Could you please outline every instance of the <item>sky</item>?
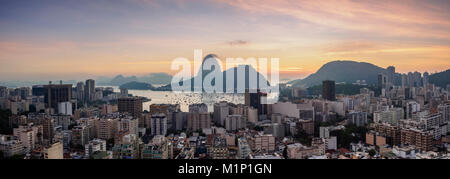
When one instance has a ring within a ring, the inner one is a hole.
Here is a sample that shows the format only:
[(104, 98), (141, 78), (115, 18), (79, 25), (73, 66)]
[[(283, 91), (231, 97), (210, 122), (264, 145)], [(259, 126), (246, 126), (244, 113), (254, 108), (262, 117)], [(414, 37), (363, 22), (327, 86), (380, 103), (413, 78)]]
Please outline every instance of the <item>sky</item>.
[(391, 65), (396, 67), (397, 72), (404, 73), (411, 71), (428, 72), (432, 73), (450, 69), (450, 0), (375, 0), (371, 1), (359, 0), (206, 0), (28, 0), (24, 1), (12, 0), (0, 0), (0, 80), (52, 80), (83, 79), (101, 76), (130, 75), (141, 75), (159, 72), (175, 74), (170, 68), (173, 58), (182, 57), (193, 60), (194, 49), (202, 49), (204, 57), (210, 53), (216, 54), (220, 59), (231, 58), (263, 57), (280, 59), (280, 78), (302, 78), (316, 71), (325, 63), (337, 60), (348, 60), (368, 62), (384, 68)]

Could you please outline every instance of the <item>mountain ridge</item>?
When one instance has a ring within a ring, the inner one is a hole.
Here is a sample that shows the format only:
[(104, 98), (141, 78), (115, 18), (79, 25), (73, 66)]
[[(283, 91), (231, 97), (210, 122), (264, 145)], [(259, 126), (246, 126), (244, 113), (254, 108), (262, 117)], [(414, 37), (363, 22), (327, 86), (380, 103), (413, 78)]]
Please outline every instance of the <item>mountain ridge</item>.
[(139, 76), (125, 76), (121, 74), (117, 75), (116, 76), (111, 78), (105, 77), (98, 78), (98, 84), (103, 85), (121, 86), (127, 83), (133, 82), (137, 82), (146, 83), (154, 85), (166, 84), (170, 84), (172, 77), (172, 76), (166, 73), (162, 72), (157, 72), (159, 73), (151, 73), (147, 75)]
[[(267, 79), (250, 65), (240, 65), (237, 67), (235, 67), (227, 69), (223, 71), (221, 71), (223, 76), (223, 89), (222, 93), (226, 91), (226, 89), (231, 89), (235, 92), (237, 92), (237, 85), (238, 79), (239, 77), (237, 75), (238, 67), (244, 67), (245, 79), (244, 83), (245, 85), (245, 89), (249, 88), (250, 84), (249, 86), (250, 81), (249, 76), (250, 73), (255, 73), (256, 75), (257, 80), (256, 84), (258, 89), (259, 87), (259, 81), (263, 81), (267, 82), (268, 85), (270, 85)], [(199, 71), (201, 70), (202, 71), (202, 75), (197, 75), (187, 80), (181, 81), (177, 83), (191, 83), (191, 91), (194, 91), (194, 89), (199, 88), (204, 90), (203, 86), (203, 82), (200, 86), (194, 86), (199, 84), (197, 84), (193, 83), (200, 78), (201, 78), (202, 83), (205, 77), (214, 70), (214, 65), (211, 70), (207, 70), (203, 69), (203, 65), (205, 61), (212, 58), (213, 59), (217, 61), (217, 55), (213, 54), (209, 54), (204, 57), (204, 58), (202, 62), (202, 65)], [(230, 71), (234, 71), (234, 88), (230, 88), (226, 86), (227, 79), (227, 75)], [(171, 89), (172, 83), (171, 84), (154, 89), (156, 90), (167, 90)], [(212, 80), (212, 85), (214, 85), (216, 80)]]
[(288, 83), (298, 87), (309, 87), (321, 84), (325, 80), (333, 80), (337, 82), (353, 83), (359, 80), (366, 80), (367, 84), (377, 84), (377, 74), (386, 72), (386, 69), (377, 66), (370, 63), (364, 62), (359, 62), (347, 60), (338, 60), (336, 61), (332, 61), (325, 64), (314, 73), (310, 75), (303, 79), (294, 80)]
[[(358, 80), (365, 80), (368, 85), (376, 85), (378, 80), (377, 77), (379, 73), (385, 73), (388, 71), (386, 69), (367, 62), (360, 62), (348, 60), (337, 60), (326, 63), (320, 67), (315, 73), (311, 74), (305, 78), (301, 79), (293, 80), (287, 83), (295, 87), (299, 87), (308, 88), (314, 86), (319, 85), (325, 80), (333, 80), (337, 83), (354, 83)], [(441, 87), (446, 87), (446, 85), (450, 84), (450, 69), (440, 72), (434, 73), (429, 75), (430, 83), (434, 84)], [(398, 76), (401, 74), (397, 73), (394, 75)]]

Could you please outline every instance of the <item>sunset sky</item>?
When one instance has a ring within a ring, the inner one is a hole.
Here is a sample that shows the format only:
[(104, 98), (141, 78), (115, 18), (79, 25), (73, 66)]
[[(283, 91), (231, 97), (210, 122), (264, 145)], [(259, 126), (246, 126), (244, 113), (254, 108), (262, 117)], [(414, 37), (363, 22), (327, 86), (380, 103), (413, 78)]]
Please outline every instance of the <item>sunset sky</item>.
[(280, 58), (281, 77), (300, 78), (314, 72), (327, 62), (337, 60), (349, 60), (369, 62), (384, 68), (391, 65), (395, 66), (398, 72), (419, 71), (437, 72), (450, 68), (450, 0), (374, 0), (370, 1), (358, 0), (294, 0), (290, 1), (276, 0), (32, 0), (0, 0), (0, 80), (25, 80), (72, 79), (94, 78), (99, 76), (128, 75), (140, 75), (157, 72), (177, 73), (169, 70), (172, 60), (178, 57), (184, 57), (192, 60), (194, 49), (203, 49), (203, 55), (210, 53), (216, 54), (223, 60), (227, 57), (275, 57)]

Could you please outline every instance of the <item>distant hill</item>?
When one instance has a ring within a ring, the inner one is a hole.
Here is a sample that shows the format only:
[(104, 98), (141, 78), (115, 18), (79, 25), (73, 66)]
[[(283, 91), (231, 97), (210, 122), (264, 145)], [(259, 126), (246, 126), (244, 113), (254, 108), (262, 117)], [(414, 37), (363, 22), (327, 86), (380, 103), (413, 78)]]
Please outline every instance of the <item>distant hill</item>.
[(110, 85), (110, 81), (114, 78), (111, 77), (102, 76), (98, 77), (95, 79), (95, 81), (96, 85), (105, 86), (106, 86)]
[[(367, 86), (351, 84), (336, 84), (335, 89), (336, 94), (353, 95), (359, 94), (361, 88), (367, 88), (375, 92), (377, 92), (377, 88), (374, 86)], [(322, 93), (322, 84), (321, 84), (319, 85), (318, 85), (307, 88), (308, 95), (321, 95)]]
[(152, 73), (147, 76), (138, 77), (139, 82), (143, 82), (153, 84), (151, 85), (162, 84), (170, 84), (172, 79), (172, 76), (166, 73)]
[(112, 78), (104, 77), (100, 77), (96, 80), (99, 85), (103, 85), (120, 86), (127, 83), (133, 82), (137, 82), (146, 83), (154, 85), (161, 85), (170, 84), (172, 77), (171, 75), (164, 73), (150, 73), (149, 75), (139, 76), (140, 77), (135, 76), (131, 76), (127, 77), (122, 75), (117, 75), (116, 77)]
[(122, 76), (124, 75), (119, 75), (117, 76), (110, 81), (109, 85), (117, 86), (121, 86), (122, 85), (130, 82), (134, 82), (138, 81), (138, 79), (136, 76), (126, 77)]
[(121, 87), (119, 88), (125, 88), (131, 90), (151, 90), (155, 89), (151, 84), (139, 82), (133, 81), (134, 82), (129, 82), (119, 86)]
[(315, 73), (310, 75), (304, 79), (295, 80), (290, 82), (288, 82), (294, 86), (301, 87), (308, 87), (315, 86), (321, 84), (325, 80), (333, 80), (337, 82), (353, 83), (359, 80), (366, 80), (367, 85), (373, 85), (377, 83), (377, 75), (386, 71), (385, 69), (366, 62), (344, 61), (333, 61), (324, 65)]
[[(385, 69), (376, 66), (368, 63), (364, 63), (349, 61), (335, 61), (326, 64), (315, 73), (302, 80), (296, 80), (289, 82), (295, 86), (307, 87), (309, 95), (320, 95), (322, 87), (321, 84), (323, 80), (329, 79), (334, 80), (337, 82), (345, 82), (348, 84), (336, 84), (336, 93), (350, 95), (359, 93), (359, 88), (367, 87), (375, 92), (377, 90), (371, 85), (376, 85), (377, 81), (377, 75), (385, 70)], [(153, 87), (150, 83), (133, 81), (119, 86), (122, 88), (142, 90), (171, 91), (171, 84), (157, 88)], [(436, 85), (444, 88), (450, 84), (450, 69), (445, 71), (429, 75), (429, 82)], [(351, 85), (357, 80), (365, 80), (370, 85), (368, 86)], [(246, 66), (246, 87), (248, 87), (248, 72), (255, 72), (253, 68), (249, 66)], [(208, 72), (208, 71), (203, 71), (203, 78)], [(191, 78), (191, 82), (193, 85), (193, 80), (198, 77)], [(235, 83), (237, 80), (237, 75), (235, 75)], [(257, 75), (264, 78), (261, 74)], [(163, 74), (160, 75), (168, 77)], [(234, 69), (228, 69), (229, 71)], [(223, 73), (227, 73), (225, 70)]]
[[(245, 75), (243, 76), (239, 76), (237, 75), (237, 71), (238, 67), (231, 68), (227, 70), (222, 72), (223, 74), (223, 85), (224, 89), (234, 89), (235, 93), (238, 80), (238, 78), (244, 78), (245, 80), (244, 84), (245, 88), (249, 88), (250, 81), (249, 76), (250, 73), (256, 73), (257, 81), (257, 85), (259, 88), (259, 79), (263, 79), (261, 80), (264, 81), (269, 85), (269, 83), (265, 77), (254, 69), (252, 66), (248, 65), (241, 65), (244, 67)], [(209, 70), (203, 70), (202, 72), (202, 76), (198, 75), (188, 80), (183, 81), (183, 83), (191, 83), (191, 90), (193, 91), (195, 87), (199, 87), (199, 88), (203, 89), (203, 84), (200, 84), (200, 86), (195, 86), (196, 84), (194, 83), (195, 79), (199, 78), (204, 79), (207, 75), (213, 71), (213, 69)], [(234, 87), (230, 87), (226, 85), (227, 78), (226, 74), (232, 71), (233, 69), (234, 71)], [(171, 84), (165, 86), (163, 86), (156, 89), (154, 90), (171, 90)], [(209, 54), (203, 59), (203, 63), (204, 61), (210, 58), (216, 58), (217, 56), (213, 54)], [(215, 79), (212, 83), (212, 85), (215, 85)]]
[(444, 88), (446, 88), (447, 85), (450, 85), (450, 69), (447, 70), (442, 72), (431, 74), (429, 77), (429, 83), (434, 84), (437, 86)]

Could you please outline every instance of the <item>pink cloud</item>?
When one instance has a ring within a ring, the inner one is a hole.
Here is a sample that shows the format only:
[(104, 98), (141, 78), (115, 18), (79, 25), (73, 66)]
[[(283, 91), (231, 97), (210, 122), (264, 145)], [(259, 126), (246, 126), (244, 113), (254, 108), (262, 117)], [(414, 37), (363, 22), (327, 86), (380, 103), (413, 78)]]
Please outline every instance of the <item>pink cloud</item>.
[[(322, 0), (324, 1), (310, 0), (301, 1), (293, 0), (219, 0), (219, 1), (252, 13), (260, 13), (286, 15), (318, 25), (333, 28), (354, 31), (373, 33), (389, 36), (414, 37), (420, 37), (441, 38), (450, 39), (450, 23), (448, 10), (438, 4), (436, 5), (416, 0), (388, 1), (387, 0), (373, 1), (331, 0)], [(430, 26), (435, 26), (440, 28), (430, 28)]]

